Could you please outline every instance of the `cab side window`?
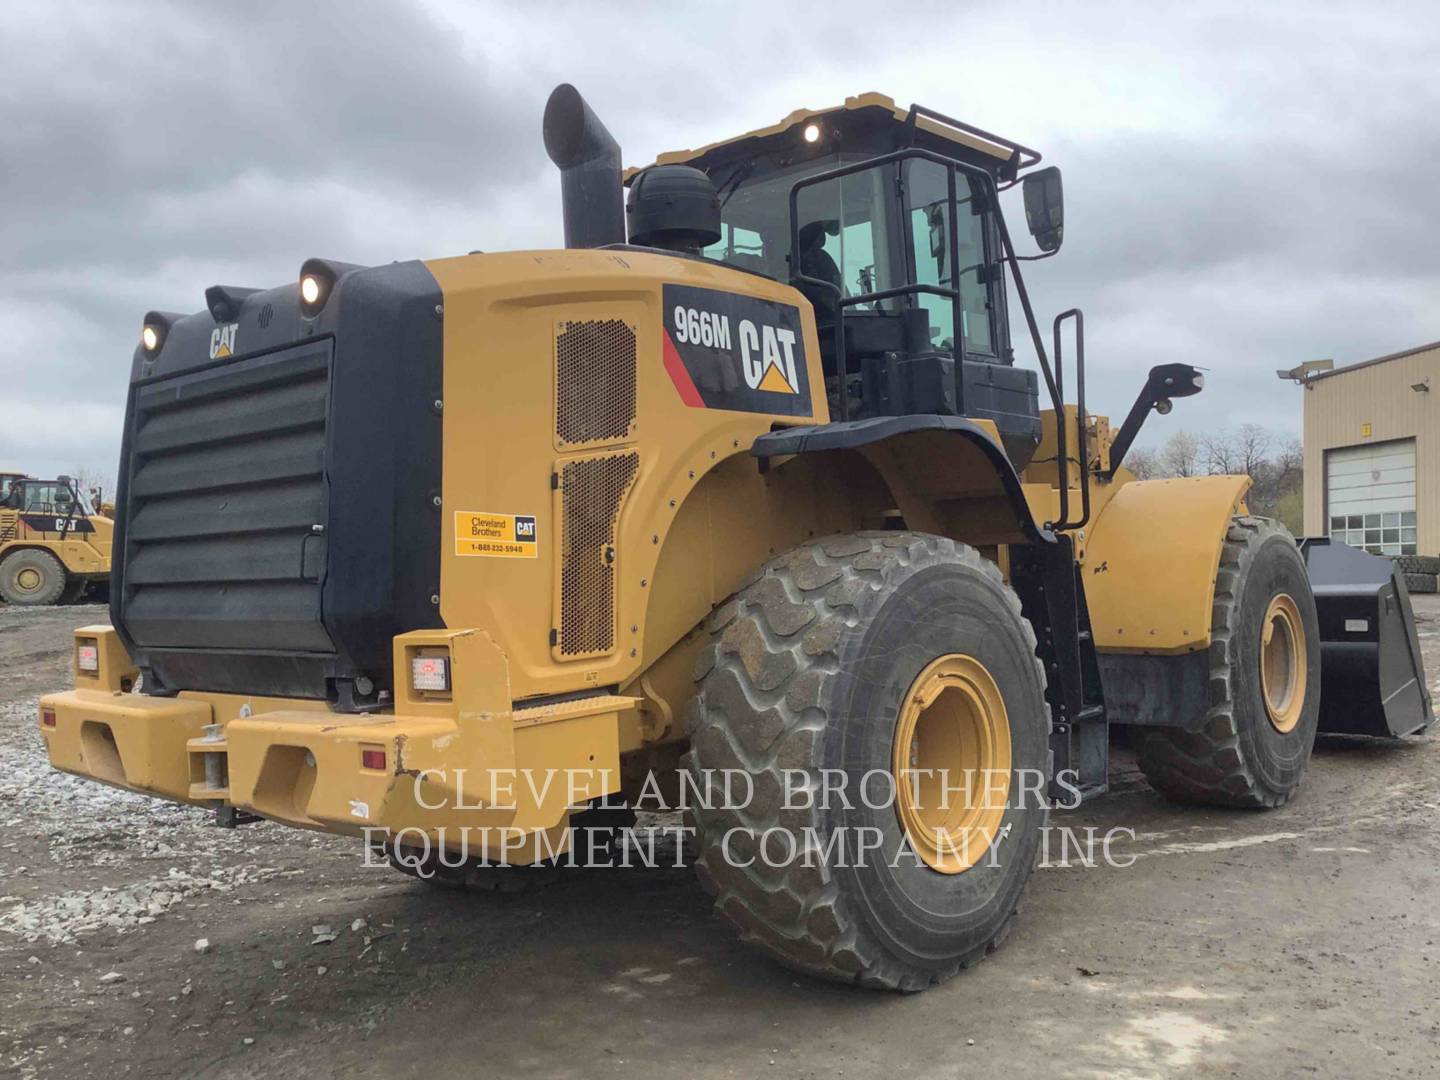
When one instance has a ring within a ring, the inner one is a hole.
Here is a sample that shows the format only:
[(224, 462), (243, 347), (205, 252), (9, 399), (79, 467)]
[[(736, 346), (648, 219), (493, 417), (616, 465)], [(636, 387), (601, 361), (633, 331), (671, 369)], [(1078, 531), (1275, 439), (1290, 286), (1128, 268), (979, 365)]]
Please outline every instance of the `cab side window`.
[(22, 508), (26, 513), (67, 514), (71, 511), (74, 500), (68, 486), (54, 483), (25, 483), (22, 489), (23, 497)]
[(770, 273), (763, 240), (761, 233), (726, 221), (721, 227), (721, 239), (703, 250), (704, 257), (744, 269), (764, 273)]
[[(934, 161), (912, 160), (905, 163), (910, 242), (917, 283), (960, 289), (962, 326), (965, 352), (995, 355), (990, 287), (985, 281), (994, 256), (987, 257), (986, 219), (967, 176), (957, 175), (956, 199), (958, 251), (949, 251), (951, 243), (947, 169)], [(929, 314), (932, 344), (942, 349), (952, 349), (955, 329), (952, 303), (947, 297), (921, 293), (917, 301)]]
[[(855, 296), (892, 288), (889, 223), (885, 209), (893, 194), (894, 166), (879, 166), (801, 189), (798, 201), (800, 251), (799, 260), (801, 272), (840, 287), (842, 296)], [(876, 309), (889, 309), (891, 302), (877, 302)]]

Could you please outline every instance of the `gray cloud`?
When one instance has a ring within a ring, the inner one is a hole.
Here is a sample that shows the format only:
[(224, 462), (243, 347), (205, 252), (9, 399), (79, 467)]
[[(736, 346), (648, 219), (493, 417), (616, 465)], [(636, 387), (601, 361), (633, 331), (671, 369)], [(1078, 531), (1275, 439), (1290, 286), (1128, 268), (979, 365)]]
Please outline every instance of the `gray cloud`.
[(0, 53), (0, 364), (8, 394), (0, 460), (44, 472), (114, 463), (129, 356), (140, 315), (149, 307), (194, 311), (209, 283), (265, 286), (289, 279), (310, 254), (361, 262), (559, 244), (558, 185), (538, 139), (542, 101), (556, 81), (576, 81), (622, 143), (632, 164), (774, 121), (799, 105), (826, 105), (868, 88), (923, 102), (1040, 147), (1066, 172), (1067, 248), (1026, 274), (1043, 318), (1074, 304), (1087, 310), (1092, 407), (1122, 414), (1150, 364), (1179, 359), (1211, 368), (1210, 386), (1150, 432), (1252, 421), (1295, 432), (1300, 398), (1272, 372), (1319, 355), (1350, 362), (1436, 338), (1438, 203), (1430, 165), (1440, 157), (1432, 63), (1438, 19), (1425, 5), (1358, 11), (1309, 3), (1158, 8), (1052, 5), (1005, 9), (917, 3), (878, 19), (873, 4), (832, 4), (825, 19), (779, 20), (772, 5), (480, 5), (452, 2), (208, 5), (140, 1), (75, 8), (32, 5), (8, 13)]

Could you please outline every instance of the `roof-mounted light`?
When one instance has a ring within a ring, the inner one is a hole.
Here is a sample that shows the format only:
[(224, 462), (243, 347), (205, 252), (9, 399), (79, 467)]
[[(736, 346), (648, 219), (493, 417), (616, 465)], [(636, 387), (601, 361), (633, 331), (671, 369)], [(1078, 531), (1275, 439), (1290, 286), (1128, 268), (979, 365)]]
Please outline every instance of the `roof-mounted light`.
[(364, 269), (356, 265), (317, 258), (309, 258), (301, 265), (298, 281), (298, 288), (301, 313), (305, 319), (315, 319), (329, 302), (343, 276), (353, 270)]
[(181, 316), (165, 312), (151, 311), (146, 313), (143, 319), (140, 340), (141, 347), (147, 359), (153, 360), (163, 347), (171, 327)]
[(806, 125), (803, 131), (804, 142), (812, 144), (816, 143), (820, 140), (822, 133), (821, 127), (816, 123), (811, 123)]

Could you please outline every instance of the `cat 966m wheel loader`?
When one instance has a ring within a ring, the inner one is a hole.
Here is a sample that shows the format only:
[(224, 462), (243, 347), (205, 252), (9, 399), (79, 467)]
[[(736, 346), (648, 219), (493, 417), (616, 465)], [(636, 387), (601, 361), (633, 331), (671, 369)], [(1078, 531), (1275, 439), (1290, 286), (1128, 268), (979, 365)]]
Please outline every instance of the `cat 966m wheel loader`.
[[(56, 768), (218, 812), (371, 837), (422, 876), (479, 883), (503, 864), (552, 864), (581, 843), (577, 824), (605, 797), (619, 814), (656, 793), (686, 805), (702, 881), (743, 936), (797, 969), (870, 986), (921, 989), (985, 955), (1010, 929), (1051, 805), (1105, 791), (1109, 724), (1136, 725), (1150, 781), (1174, 799), (1239, 807), (1275, 807), (1296, 791), (1318, 727), (1402, 736), (1432, 718), (1405, 590), (1382, 562), (1323, 540), (1299, 547), (1281, 526), (1248, 513), (1244, 476), (1136, 481), (1123, 461), (1145, 417), (1202, 388), (1200, 374), (1182, 363), (1154, 367), (1119, 427), (1086, 410), (1082, 314), (1066, 311), (1044, 337), (1028, 301), (1000, 198), (1012, 186), (1041, 255), (1054, 254), (1064, 235), (1060, 175), (1029, 148), (924, 108), (868, 94), (623, 174), (617, 144), (572, 86), (558, 87), (545, 110), (544, 144), (561, 171), (566, 248), (364, 266), (310, 258), (292, 283), (265, 290), (212, 286), (197, 314), (149, 313), (133, 361), (117, 505), (110, 625), (76, 632), (76, 689), (43, 699), (39, 724)], [(1034, 367), (1014, 364), (1010, 324), (1025, 327)]]

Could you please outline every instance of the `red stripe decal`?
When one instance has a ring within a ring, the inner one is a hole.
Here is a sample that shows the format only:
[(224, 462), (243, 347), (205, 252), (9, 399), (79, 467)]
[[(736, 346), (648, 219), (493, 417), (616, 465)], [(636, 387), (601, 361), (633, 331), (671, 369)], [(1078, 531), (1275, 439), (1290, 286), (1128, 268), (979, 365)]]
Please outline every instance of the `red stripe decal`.
[(662, 329), (662, 352), (664, 366), (685, 405), (697, 408), (706, 408), (705, 404), (694, 384), (672, 340), (668, 329)]

